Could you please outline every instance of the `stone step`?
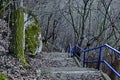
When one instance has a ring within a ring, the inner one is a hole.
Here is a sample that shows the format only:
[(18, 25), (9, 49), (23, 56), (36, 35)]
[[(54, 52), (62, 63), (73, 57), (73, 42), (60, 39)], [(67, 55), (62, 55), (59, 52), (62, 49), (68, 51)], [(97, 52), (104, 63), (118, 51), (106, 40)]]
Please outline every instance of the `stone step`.
[(48, 67), (50, 68), (42, 68), (38, 70), (37, 71), (38, 76), (39, 76), (43, 77), (43, 75), (45, 79), (45, 75), (46, 76), (50, 78), (52, 78), (52, 80), (104, 80), (102, 77), (102, 76), (101, 72), (91, 68), (92, 69), (85, 68), (71, 67), (62, 67), (58, 68), (52, 67)]
[(37, 74), (40, 75), (43, 73), (47, 74), (51, 73), (54, 74), (58, 73), (67, 74), (73, 74), (84, 73), (88, 72), (86, 73), (90, 72), (94, 72), (98, 71), (92, 68), (90, 69), (91, 68), (86, 68), (72, 67), (58, 67), (60, 68), (56, 67), (41, 67), (40, 69), (36, 70)]
[(37, 68), (42, 67), (73, 67), (78, 66), (75, 61), (72, 57), (68, 57), (68, 53), (57, 53), (59, 52), (53, 53), (45, 53), (45, 52), (41, 54), (38, 54), (36, 60), (34, 61), (35, 60), (30, 61), (33, 62), (31, 64), (35, 65)]
[[(44, 66), (51, 67), (75, 67), (76, 66), (77, 67), (78, 66), (75, 62), (73, 58), (55, 58), (51, 59), (44, 59), (42, 62), (42, 64), (44, 64), (46, 65)], [(44, 63), (48, 63), (46, 64)]]
[(61, 71), (59, 72), (63, 71), (67, 71), (65, 72), (69, 71), (73, 72), (74, 71), (99, 71), (93, 68), (86, 68), (74, 67), (58, 67), (60, 68), (56, 67), (48, 67), (44, 68), (40, 68), (44, 70), (49, 70), (53, 72), (59, 71), (57, 72)]
[(65, 60), (70, 61), (74, 59), (72, 58), (67, 58), (69, 57), (65, 58), (59, 57), (57, 58), (55, 57), (49, 60), (56, 60), (61, 61)]
[(43, 54), (45, 55), (41, 57), (44, 58), (49, 59), (56, 58), (67, 58), (68, 57), (68, 53), (62, 53), (56, 52), (52, 53), (54, 52), (50, 53), (45, 53), (45, 52), (41, 54)]
[[(70, 58), (68, 53), (60, 53), (56, 52), (54, 53), (42, 53), (43, 56), (39, 57), (41, 58), (37, 60), (41, 61), (40, 62), (40, 64), (39, 64), (41, 67), (38, 66), (37, 70), (36, 71), (38, 78), (36, 79), (41, 80), (105, 80), (105, 78), (103, 76), (102, 72), (94, 69), (92, 68), (82, 68), (81, 63), (79, 63), (78, 62), (76, 58), (72, 57), (71, 56)], [(78, 68), (78, 64), (77, 66), (78, 63), (80, 65), (79, 66)], [(76, 61), (77, 63), (77, 64), (76, 64)]]

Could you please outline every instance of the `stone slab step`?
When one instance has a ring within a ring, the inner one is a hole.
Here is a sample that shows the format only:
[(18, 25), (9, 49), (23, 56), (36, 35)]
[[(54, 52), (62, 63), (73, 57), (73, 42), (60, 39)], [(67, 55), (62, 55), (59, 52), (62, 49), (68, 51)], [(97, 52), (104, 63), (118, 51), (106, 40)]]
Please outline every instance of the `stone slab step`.
[[(78, 66), (75, 62), (73, 58), (55, 58), (51, 59), (44, 59), (42, 62), (43, 65), (44, 63), (47, 67), (75, 67), (76, 66), (77, 67)], [(45, 63), (46, 63), (47, 64), (45, 64)]]
[(38, 70), (42, 70), (49, 71), (55, 73), (59, 72), (63, 72), (63, 73), (68, 71), (70, 73), (71, 72), (72, 73), (76, 72), (75, 73), (79, 71), (79, 72), (83, 71), (84, 72), (89, 71), (93, 72), (94, 71), (99, 71), (93, 68), (86, 68), (72, 67), (58, 67), (60, 68), (56, 67), (47, 67), (45, 68), (41, 68)]
[(89, 68), (90, 69), (86, 68), (72, 67), (58, 67), (60, 68), (56, 67), (44, 67), (36, 70), (37, 74), (39, 74), (39, 75), (43, 73), (48, 74), (54, 74), (58, 73), (67, 74), (79, 74), (77, 73), (81, 74), (79, 73), (85, 73), (98, 72), (98, 71), (92, 68), (91, 69)]
[(52, 67), (48, 68), (42, 68), (38, 70), (37, 71), (38, 76), (39, 76), (43, 77), (43, 75), (45, 79), (45, 77), (49, 77), (50, 80), (104, 80), (102, 76), (101, 72), (94, 69), (83, 68), (73, 67), (69, 68), (71, 67), (63, 67), (57, 68)]
[(69, 57), (65, 58), (60, 57), (58, 58), (55, 57), (49, 60), (54, 60), (63, 61), (61, 60), (73, 61), (73, 58), (67, 58)]
[(61, 53), (57, 52), (51, 53), (45, 53), (45, 52), (41, 54), (43, 54), (45, 55), (41, 57), (44, 58), (49, 59), (56, 58), (67, 58), (68, 57), (68, 53)]
[(58, 67), (60, 68), (56, 67), (47, 67), (45, 68), (41, 68), (37, 70), (36, 71), (38, 75), (42, 75), (43, 73), (48, 75), (49, 74), (53, 74), (51, 75), (56, 74), (81, 74), (86, 73), (84, 74), (89, 73), (91, 73), (98, 72), (98, 71), (92, 68), (86, 68), (72, 67)]

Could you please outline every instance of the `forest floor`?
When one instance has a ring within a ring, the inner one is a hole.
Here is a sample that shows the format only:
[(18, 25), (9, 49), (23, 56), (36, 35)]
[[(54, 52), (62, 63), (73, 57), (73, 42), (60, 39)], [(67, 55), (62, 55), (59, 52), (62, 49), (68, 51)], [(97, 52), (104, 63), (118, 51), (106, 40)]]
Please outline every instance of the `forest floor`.
[[(56, 68), (61, 66), (61, 67), (65, 66), (64, 67), (68, 66), (66, 67), (72, 67), (77, 65), (71, 60), (68, 64), (68, 62), (65, 63), (63, 60), (62, 64), (60, 64), (62, 63), (55, 60), (53, 61), (49, 60), (53, 58), (52, 57), (48, 59), (46, 58), (50, 57), (49, 53), (45, 52), (41, 52), (43, 53), (38, 54), (34, 57), (28, 57), (27, 55), (27, 61), (29, 61), (29, 65), (30, 63), (31, 67), (26, 67), (28, 68), (23, 67), (19, 61), (19, 60), (9, 54), (2, 54), (0, 57), (0, 72), (8, 76), (9, 80), (62, 80), (59, 78), (57, 79), (47, 76), (38, 75), (37, 73), (37, 69), (38, 70), (41, 68), (55, 67)], [(94, 73), (92, 74), (94, 75), (89, 74), (88, 77), (91, 77), (89, 76), (96, 78), (100, 78), (98, 79), (94, 79), (95, 80), (105, 80), (101, 77), (103, 76), (98, 72), (98, 73), (96, 72)], [(69, 76), (68, 80), (72, 80), (73, 79), (71, 77)], [(78, 80), (88, 80), (88, 79), (77, 79)], [(94, 80), (93, 79), (89, 79), (90, 80)], [(54, 57), (56, 57), (55, 55)], [(43, 74), (45, 74), (44, 72)], [(67, 79), (63, 79), (65, 80)], [(58, 77), (58, 74), (57, 75)], [(71, 78), (71, 79), (69, 79), (70, 78)]]
[(0, 58), (0, 72), (6, 75), (6, 77), (7, 75), (9, 80), (37, 80), (35, 79), (36, 77), (36, 76), (34, 68), (30, 67), (32, 68), (27, 68), (23, 67), (21, 63), (20, 64), (19, 60), (9, 54), (3, 54), (5, 55), (1, 55)]

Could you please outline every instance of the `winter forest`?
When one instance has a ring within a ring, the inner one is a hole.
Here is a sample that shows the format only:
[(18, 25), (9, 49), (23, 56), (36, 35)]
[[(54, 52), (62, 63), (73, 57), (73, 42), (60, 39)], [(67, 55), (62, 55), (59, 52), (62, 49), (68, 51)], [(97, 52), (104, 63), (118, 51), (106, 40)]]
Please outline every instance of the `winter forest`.
[[(112, 46), (116, 51), (117, 49), (119, 54), (114, 53), (116, 52), (111, 50), (107, 48), (102, 49), (102, 59), (105, 60), (120, 74), (120, 38), (120, 1), (118, 0), (0, 0), (0, 80), (76, 80), (108, 80), (110, 79), (104, 79), (102, 78), (98, 79), (82, 78), (78, 79), (74, 78), (74, 79), (70, 76), (71, 78), (69, 79), (65, 77), (65, 76), (61, 78), (59, 75), (59, 78), (55, 76), (51, 78), (51, 76), (48, 77), (49, 70), (46, 70), (42, 72), (43, 69), (39, 70), (37, 69), (44, 67), (52, 67), (48, 65), (52, 65), (55, 63), (49, 62), (51, 59), (47, 61), (46, 59), (43, 59), (45, 56), (49, 58), (49, 53), (57, 53), (55, 52), (64, 53), (68, 53), (69, 48), (71, 48), (74, 46), (78, 46), (84, 49), (85, 50), (106, 44)], [(107, 68), (106, 67), (105, 65), (101, 64), (101, 70), (111, 78), (110, 80), (118, 80), (120, 79), (120, 76), (119, 78)], [(93, 60), (95, 60), (99, 58), (99, 49), (97, 49), (92, 51), (87, 55), (86, 56), (86, 61)], [(89, 63), (84, 67), (88, 68), (92, 68), (97, 69), (97, 63), (89, 64)], [(77, 51), (77, 55), (78, 53), (79, 57), (83, 57), (84, 54), (78, 50)], [(51, 66), (57, 68), (61, 66), (56, 65), (58, 66)], [(41, 76), (37, 76), (39, 72)], [(48, 76), (43, 76), (46, 75)]]
[[(119, 21), (120, 11), (119, 7), (120, 1), (116, 0), (50, 0), (52, 1), (45, 0), (37, 1), (39, 0), (32, 1), (27, 2), (25, 2), (25, 7), (26, 6), (38, 17), (41, 27), (43, 39), (46, 44), (47, 40), (49, 42), (66, 50), (68, 45), (78, 45), (86, 49), (90, 47), (94, 47), (100, 45), (100, 44), (104, 44), (106, 43), (117, 48), (119, 48), (120, 43), (119, 40), (120, 39), (119, 35), (120, 31), (119, 26)], [(26, 3), (27, 3), (29, 4), (26, 5)]]

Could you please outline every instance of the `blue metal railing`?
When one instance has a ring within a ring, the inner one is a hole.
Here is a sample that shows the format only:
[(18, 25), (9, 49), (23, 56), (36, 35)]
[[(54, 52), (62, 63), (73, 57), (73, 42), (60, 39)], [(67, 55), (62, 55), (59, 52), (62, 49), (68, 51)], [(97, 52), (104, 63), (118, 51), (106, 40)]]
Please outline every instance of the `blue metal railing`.
[[(102, 51), (103, 47), (104, 47), (109, 49), (113, 51), (117, 54), (120, 55), (120, 51), (119, 51), (112, 47), (107, 44), (103, 44), (105, 45), (101, 45), (97, 47), (88, 49), (89, 50), (85, 50), (78, 46), (75, 46), (69, 49), (69, 53), (72, 53), (72, 55), (77, 57), (79, 60), (80, 61), (84, 62), (83, 63), (83, 65), (84, 67), (86, 63), (92, 63), (97, 62), (98, 64), (98, 70), (100, 70), (101, 63), (103, 63), (117, 76), (119, 77), (117, 78), (120, 78), (120, 74), (109, 64), (106, 60), (102, 60), (102, 53), (103, 49)], [(99, 49), (99, 51), (98, 60), (90, 61), (86, 61), (86, 58), (87, 52), (92, 51), (97, 49)], [(83, 55), (84, 53), (82, 60), (80, 57), (76, 52), (77, 48), (78, 49), (82, 52), (83, 52)]]

